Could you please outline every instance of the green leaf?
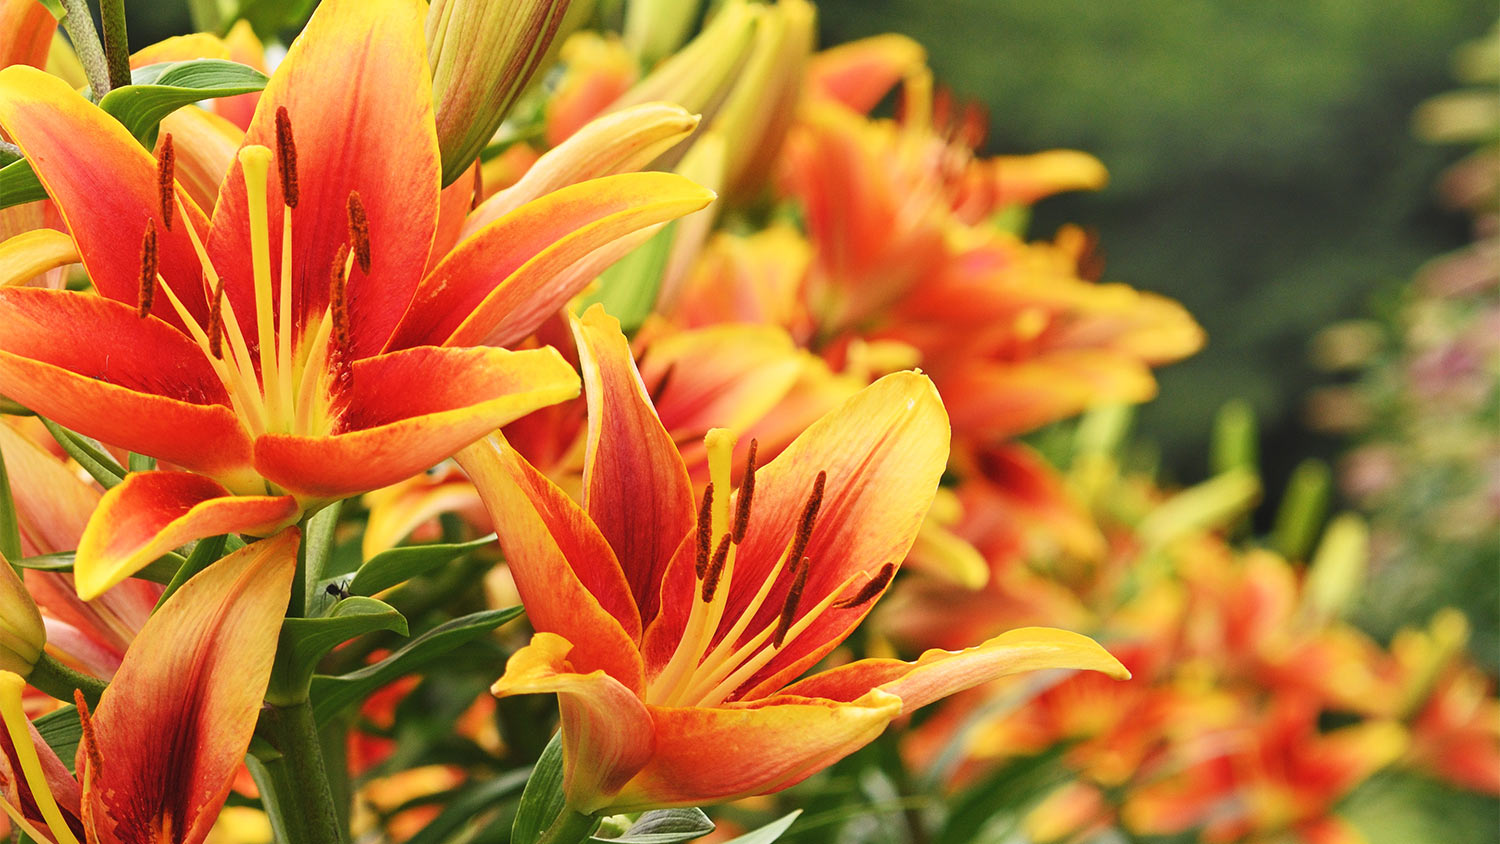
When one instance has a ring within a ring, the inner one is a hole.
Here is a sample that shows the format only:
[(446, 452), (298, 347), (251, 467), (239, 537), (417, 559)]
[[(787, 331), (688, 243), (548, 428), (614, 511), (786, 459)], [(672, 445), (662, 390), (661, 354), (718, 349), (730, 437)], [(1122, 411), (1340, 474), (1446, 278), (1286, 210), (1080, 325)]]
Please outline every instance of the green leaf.
[(723, 843), (726, 844), (771, 844), (779, 839), (790, 827), (802, 813), (802, 809), (798, 809), (771, 823)]
[(74, 771), (74, 765), (77, 748), (81, 740), (82, 728), (75, 706), (65, 705), (34, 720), (33, 724), (49, 747), (54, 751), (70, 773)]
[[(154, 147), (160, 120), (177, 109), (203, 100), (259, 91), (264, 88), (267, 78), (263, 73), (239, 63), (216, 59), (198, 59), (189, 61), (154, 64), (132, 71), (132, 84), (108, 92), (99, 102), (99, 107), (113, 116), (149, 149)], [(29, 162), (23, 159), (0, 167), (0, 208), (48, 198)]]
[(319, 661), (336, 646), (354, 637), (378, 630), (394, 631), (404, 636), (408, 631), (407, 621), (401, 613), (383, 602), (367, 597), (355, 597), (339, 601), (328, 616), (313, 618), (289, 618), (284, 621), (280, 634), (271, 689), (267, 693), (267, 699), (273, 702), (284, 700), (294, 702), (304, 699)]
[(388, 550), (373, 557), (362, 565), (348, 585), (349, 593), (356, 595), (372, 595), (445, 564), (470, 551), (494, 542), (497, 536), (492, 533), (484, 537), (463, 543), (404, 546)]
[(44, 426), (67, 454), (80, 464), (88, 473), (106, 489), (111, 488), (122, 481), (126, 472), (104, 449), (97, 441), (71, 431), (44, 417), (38, 417)]
[(713, 823), (699, 808), (678, 808), (644, 812), (620, 837), (611, 838), (591, 837), (590, 841), (613, 842), (620, 844), (676, 844), (700, 838), (716, 829)]
[(190, 578), (224, 555), (228, 535), (219, 535), (199, 540), (182, 565), (174, 574), (155, 605), (159, 609), (171, 595)]
[(511, 844), (535, 844), (542, 834), (564, 810), (562, 746), (559, 730), (543, 751), (532, 771), (521, 797), (512, 829)]
[[(168, 585), (186, 561), (184, 557), (174, 552), (169, 552), (135, 573), (134, 577)], [(14, 565), (24, 568), (46, 571), (63, 572), (72, 572), (76, 552), (66, 551), (35, 556), (13, 561)]]
[(360, 700), (397, 678), (416, 671), (433, 660), (468, 642), (480, 637), (522, 613), (520, 606), (505, 609), (481, 611), (449, 621), (417, 637), (379, 663), (339, 676), (316, 675), (312, 678), (311, 691), (315, 718), (322, 725), (345, 707)]
[(638, 328), (655, 306), (661, 283), (675, 238), (676, 223), (666, 225), (648, 240), (601, 273), (599, 288), (586, 298), (579, 312), (595, 302), (602, 303), (608, 313), (619, 320), (623, 331), (629, 333)]
[(14, 561), (22, 556), (18, 516), (3, 454), (0, 454), (0, 554), (7, 560)]

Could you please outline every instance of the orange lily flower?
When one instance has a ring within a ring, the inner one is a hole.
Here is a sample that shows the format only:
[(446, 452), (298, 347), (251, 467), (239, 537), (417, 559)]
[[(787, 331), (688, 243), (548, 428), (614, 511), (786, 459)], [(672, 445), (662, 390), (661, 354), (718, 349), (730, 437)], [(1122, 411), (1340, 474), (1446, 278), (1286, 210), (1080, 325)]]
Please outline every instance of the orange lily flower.
[(84, 727), (73, 777), (20, 711), (21, 680), (16, 674), (0, 673), (0, 773), (5, 776), (0, 806), (15, 825), (36, 841), (51, 844), (132, 844), (166, 840), (195, 844), (205, 839), (242, 763), (269, 678), (282, 614), (289, 596), (299, 537), (295, 529), (237, 551), (186, 582), (145, 624), (92, 714), (78, 697)]
[[(439, 168), (422, 20), (418, 8), (398, 0), (323, 2), (269, 82), (210, 219), (174, 181), (172, 154), (156, 161), (119, 125), (59, 80), (27, 66), (0, 70), (0, 125), (24, 151), (69, 227), (98, 293), (0, 288), (0, 391), (73, 430), (194, 472), (137, 474), (107, 493), (80, 545), (76, 570), (82, 595), (94, 596), (175, 544), (221, 532), (270, 533), (322, 504), (408, 478), (495, 428), (532, 410), (577, 394), (576, 374), (552, 349), (509, 351), (482, 345), (524, 335), (588, 281), (562, 271), (624, 235), (704, 207), (712, 194), (671, 173), (629, 173), (563, 188), (518, 207), (447, 251), (459, 227), (440, 225)], [(355, 69), (348, 79), (329, 68)]]
[(537, 635), (511, 658), (493, 694), (558, 693), (562, 713), (565, 790), (570, 808), (581, 814), (715, 802), (787, 788), (869, 742), (895, 717), (947, 694), (1005, 674), (1042, 667), (1087, 668), (1125, 677), (1120, 663), (1084, 636), (1048, 629), (1015, 630), (964, 652), (930, 651), (915, 663), (865, 659), (792, 683), (852, 631), (887, 587), (916, 535), (946, 462), (948, 429), (941, 402), (928, 379), (912, 371), (887, 375), (822, 418), (765, 466), (756, 466), (753, 444), (737, 496), (730, 493), (731, 435), (717, 429), (707, 436), (710, 483), (698, 508), (682, 457), (655, 414), (617, 322), (595, 306), (575, 324), (590, 412), (582, 507), (533, 468), (496, 434), (457, 455), (497, 519), (497, 532)]

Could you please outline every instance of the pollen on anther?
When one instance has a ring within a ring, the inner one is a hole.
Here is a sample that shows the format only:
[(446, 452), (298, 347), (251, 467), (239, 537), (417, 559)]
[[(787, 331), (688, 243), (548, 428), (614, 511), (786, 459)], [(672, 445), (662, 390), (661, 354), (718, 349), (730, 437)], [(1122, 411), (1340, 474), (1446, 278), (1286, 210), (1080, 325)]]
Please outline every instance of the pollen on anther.
[(357, 191), (351, 191), (348, 197), (347, 204), (349, 235), (349, 245), (353, 250), (358, 264), (362, 272), (369, 273), (371, 261), (370, 239), (368, 221), (361, 199)]
[(220, 279), (212, 292), (209, 315), (209, 324), (207, 332), (210, 354), (216, 359), (222, 359), (223, 355), (222, 348), (223, 320), (222, 306), (224, 281)]
[(82, 734), (80, 743), (85, 751), (90, 774), (97, 776), (102, 766), (102, 758), (99, 751), (93, 726), (91, 714), (85, 697), (81, 690), (75, 688), (74, 693), (75, 707), (80, 719)]
[(349, 249), (347, 245), (341, 245), (333, 261), (331, 269), (329, 301), (333, 323), (333, 334), (336, 339), (337, 347), (342, 350), (347, 350), (349, 346), (349, 321), (347, 297), (347, 279), (345, 271)]
[(812, 532), (823, 496), (826, 482), (826, 471), (820, 471), (815, 479), (812, 490), (809, 495), (798, 523), (791, 551), (787, 559), (795, 560), (801, 557), (809, 544)]
[(175, 205), (174, 199), (175, 171), (175, 150), (171, 133), (166, 133), (162, 138), (157, 175), (159, 205), (163, 223), (168, 231), (172, 229)]
[(733, 528), (733, 537), (736, 544), (741, 543), (745, 536), (748, 526), (751, 505), (755, 488), (755, 477), (758, 442), (755, 438), (750, 443), (745, 470), (737, 499), (736, 512)]
[(702, 501), (697, 516), (697, 550), (695, 562), (695, 574), (700, 581), (704, 578), (709, 562), (712, 549), (712, 528), (711, 517), (713, 498), (713, 485), (710, 483), (706, 485)]
[(811, 562), (808, 557), (802, 557), (798, 566), (792, 583), (783, 606), (773, 638), (773, 646), (779, 648), (784, 644), (785, 638), (794, 622), (798, 605), (807, 581)]
[(700, 596), (703, 602), (707, 603), (712, 601), (716, 592), (722, 573), (727, 561), (727, 556), (730, 544), (730, 536), (727, 532), (721, 539), (704, 573)]
[(281, 182), (283, 201), (287, 208), (295, 208), (298, 203), (299, 191), (297, 168), (297, 155), (289, 115), (285, 106), (280, 106), (275, 113), (278, 165)]
[(140, 257), (140, 273), (137, 312), (138, 317), (143, 319), (149, 315), (153, 304), (158, 270), (158, 254), (157, 233), (154, 219), (148, 218), (142, 241)]
[(865, 604), (878, 597), (895, 575), (895, 566), (887, 562), (879, 571), (876, 576), (864, 585), (853, 597), (836, 603), (831, 606), (836, 609), (844, 609), (857, 607)]

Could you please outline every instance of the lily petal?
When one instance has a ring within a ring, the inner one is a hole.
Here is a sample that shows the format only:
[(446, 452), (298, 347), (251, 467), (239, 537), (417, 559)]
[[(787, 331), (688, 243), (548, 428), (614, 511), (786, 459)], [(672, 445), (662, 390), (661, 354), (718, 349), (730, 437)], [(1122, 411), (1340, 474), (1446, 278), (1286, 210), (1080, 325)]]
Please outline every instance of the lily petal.
[(441, 348), (425, 346), (355, 361), (345, 406), (332, 436), (262, 435), (255, 442), (255, 466), (262, 476), (294, 494), (313, 499), (331, 499), (359, 494), (404, 480), (434, 465), (493, 430), (529, 412), (577, 396), (578, 376), (553, 348), (518, 351), (488, 348)]
[[(277, 108), (286, 107), (296, 144), (300, 200), (293, 214), (293, 322), (300, 327), (322, 314), (328, 302), (330, 265), (348, 237), (346, 206), (350, 192), (359, 192), (368, 220), (371, 258), (369, 275), (356, 270), (347, 287), (352, 350), (356, 359), (379, 351), (405, 309), (425, 265), (437, 223), (439, 196), (438, 154), (421, 6), (404, 0), (327, 0), (320, 4), (263, 91), (245, 142), (275, 148)], [(210, 254), (247, 336), (252, 336), (255, 316), (245, 189), (238, 160), (224, 183), (214, 215)], [(272, 279), (280, 276), (282, 202), (279, 180), (272, 178), (268, 191), (269, 239)]]
[(243, 131), (224, 118), (195, 106), (189, 106), (177, 110), (162, 120), (158, 148), (169, 135), (173, 138), (176, 180), (199, 207), (210, 212), (214, 209), (220, 187), (235, 159), (235, 155), (244, 138)]
[(80, 539), (73, 569), (79, 597), (89, 601), (172, 549), (201, 538), (228, 533), (264, 534), (293, 522), (301, 511), (291, 496), (236, 496), (209, 478), (186, 472), (157, 471), (134, 473), (106, 493)]
[(569, 806), (582, 813), (592, 813), (610, 804), (610, 799), (651, 757), (654, 739), (652, 717), (636, 695), (602, 670), (584, 674), (573, 671), (566, 658), (573, 646), (563, 637), (544, 632), (536, 634), (530, 644), (510, 656), (503, 676), (490, 688), (498, 698), (516, 694), (557, 693), (563, 731), (564, 789)]
[(559, 309), (591, 279), (561, 272), (569, 266), (630, 233), (700, 209), (713, 199), (713, 194), (681, 176), (665, 173), (633, 173), (612, 176), (562, 188), (524, 205), (464, 241), (424, 278), (388, 348), (396, 349), (419, 345), (507, 345), (532, 333), (545, 318)]
[[(149, 220), (157, 229), (160, 274), (200, 324), (206, 324), (208, 307), (201, 280), (201, 268), (182, 220), (167, 228), (161, 215), (156, 161), (120, 124), (55, 77), (27, 65), (0, 69), (0, 127), (20, 146), (71, 232), (95, 288), (108, 298), (135, 305), (140, 292), (141, 244)], [(203, 232), (207, 225), (191, 199), (179, 188), (191, 225)], [(161, 317), (179, 328), (182, 321), (170, 307), (158, 308)]]
[(174, 593), (142, 628), (91, 717), (98, 755), (92, 760), (82, 745), (77, 766), (90, 786), (84, 800), (91, 803), (103, 844), (155, 840), (168, 823), (176, 841), (198, 844), (204, 840), (242, 763), (267, 686), (284, 609), (288, 601), (300, 535), (292, 528), (272, 538), (252, 544), (209, 566)]
[[(690, 708), (647, 707), (656, 727), (656, 748), (648, 763), (615, 797), (610, 810), (621, 812), (647, 808), (697, 805), (768, 793), (791, 786), (874, 740), (901, 711), (900, 698), (875, 690), (858, 701), (846, 703), (784, 695), (740, 705), (716, 708)], [(726, 757), (726, 748), (734, 748), (732, 757)]]
[(809, 91), (819, 98), (835, 101), (861, 113), (868, 112), (901, 80), (920, 70), (926, 62), (925, 48), (907, 36), (891, 33), (848, 42), (818, 53), (810, 60), (807, 74)]
[[(263, 72), (267, 71), (264, 46), (255, 34), (252, 26), (248, 20), (241, 18), (229, 31), (224, 39), (230, 59)], [(213, 102), (214, 113), (224, 117), (242, 130), (249, 127), (260, 98), (261, 92), (253, 92), (219, 99)]]
[(80, 261), (79, 255), (72, 238), (62, 232), (46, 228), (41, 228), (21, 233), (0, 243), (0, 287), (24, 285), (39, 274)]
[(782, 693), (840, 701), (855, 701), (875, 688), (901, 698), (903, 714), (955, 693), (998, 678), (1027, 671), (1047, 669), (1097, 670), (1122, 681), (1131, 675), (1118, 660), (1088, 637), (1062, 630), (1036, 627), (1012, 630), (963, 651), (929, 650), (911, 663), (893, 659), (864, 659), (822, 672), (786, 688)]
[(693, 490), (683, 459), (657, 416), (634, 363), (630, 348), (616, 319), (595, 304), (574, 325), (588, 403), (588, 423), (583, 481), (585, 510), (616, 553), (640, 611), (643, 624), (649, 626), (661, 603), (660, 585), (671, 558), (696, 525)]
[[(886, 564), (898, 565), (905, 558), (929, 509), (948, 456), (949, 432), (947, 414), (930, 380), (916, 372), (897, 372), (879, 379), (813, 424), (777, 457), (758, 472), (749, 526), (740, 549), (726, 619), (739, 617), (791, 540), (817, 472), (827, 472), (824, 495), (805, 553), (811, 562), (801, 606), (811, 606), (858, 572), (872, 578)], [(830, 609), (753, 677), (740, 697), (751, 698), (778, 688), (816, 662), (852, 630), (876, 602), (868, 600), (856, 607)], [(753, 632), (775, 623), (791, 581), (784, 586), (777, 586), (747, 629)]]
[(1148, 366), (1138, 360), (1126, 358), (1108, 349), (1057, 349), (1027, 361), (1015, 362), (977, 361), (941, 376), (945, 394), (957, 397), (950, 407), (956, 429), (983, 432), (988, 437), (996, 439), (1019, 435), (1047, 423), (1075, 415), (1093, 404), (1103, 402), (1140, 403), (1155, 397), (1158, 386)]
[(139, 319), (132, 307), (92, 294), (31, 288), (0, 288), (0, 391), (63, 426), (132, 451), (153, 455), (184, 467), (210, 474), (231, 473), (249, 463), (250, 439), (228, 404), (228, 396), (201, 351), (185, 336), (157, 318)]
[(59, 23), (45, 5), (37, 0), (0, 0), (0, 42), (0, 67), (19, 64), (25, 64), (39, 69), (45, 67), (52, 38)]
[(497, 534), (533, 627), (539, 631), (556, 633), (576, 643), (570, 660), (580, 673), (601, 669), (638, 695), (644, 688), (643, 666), (636, 646), (642, 630), (639, 615), (624, 575), (609, 544), (581, 508), (558, 487), (531, 466), (497, 433), (459, 452), (456, 459), (470, 476), (494, 519)]
[(541, 156), (514, 185), (495, 194), (475, 208), (464, 223), (463, 236), (467, 237), (519, 207), (565, 186), (615, 174), (639, 170), (689, 135), (698, 124), (699, 118), (676, 104), (654, 102), (640, 104), (594, 119), (565, 141)]

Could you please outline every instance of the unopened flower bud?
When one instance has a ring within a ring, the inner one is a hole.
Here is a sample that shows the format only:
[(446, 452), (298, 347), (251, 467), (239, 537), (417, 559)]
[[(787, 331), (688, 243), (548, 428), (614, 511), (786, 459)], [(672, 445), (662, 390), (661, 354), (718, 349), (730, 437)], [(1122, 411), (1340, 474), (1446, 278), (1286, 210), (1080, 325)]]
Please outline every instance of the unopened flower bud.
[(426, 24), (429, 63), (433, 74), (433, 93), (444, 185), (454, 182), (477, 158), (544, 59), (572, 0), (434, 0), (429, 8)]
[(0, 671), (10, 671), (24, 677), (29, 675), (34, 665), (41, 656), (46, 637), (43, 621), (33, 600), (9, 562), (0, 555)]

